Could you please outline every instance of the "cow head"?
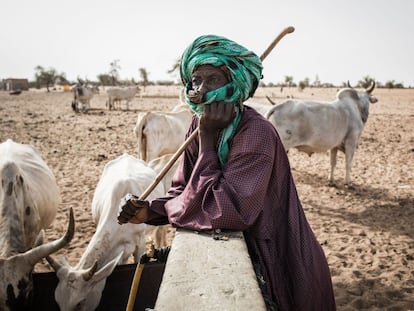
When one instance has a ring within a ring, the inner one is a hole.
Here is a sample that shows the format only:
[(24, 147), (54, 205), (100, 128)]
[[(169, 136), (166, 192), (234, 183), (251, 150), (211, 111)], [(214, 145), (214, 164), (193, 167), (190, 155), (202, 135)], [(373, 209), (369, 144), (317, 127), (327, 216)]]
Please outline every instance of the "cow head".
[(340, 101), (346, 98), (351, 98), (358, 108), (361, 116), (361, 120), (366, 123), (369, 113), (369, 105), (375, 103), (379, 100), (371, 94), (374, 89), (376, 84), (375, 81), (372, 81), (370, 86), (364, 90), (358, 91), (353, 88), (348, 81), (347, 84), (347, 88), (343, 89), (338, 92), (337, 97)]
[(45, 257), (65, 246), (70, 242), (74, 234), (74, 221), (73, 210), (70, 209), (68, 228), (64, 236), (57, 240), (42, 245), (38, 245), (31, 249), (25, 252), (16, 254), (6, 257), (0, 258), (0, 277), (2, 281), (0, 287), (0, 305), (6, 308), (1, 310), (26, 310), (28, 307), (30, 302), (32, 291), (32, 282), (31, 273), (35, 264)]
[(55, 299), (62, 311), (85, 311), (94, 310), (98, 307), (105, 284), (106, 278), (112, 273), (116, 266), (123, 256), (123, 251), (120, 254), (98, 270), (98, 261), (96, 261), (90, 266), (85, 268), (79, 267), (72, 267), (68, 262), (65, 257), (62, 256), (60, 260), (56, 260), (49, 256), (47, 258), (48, 262), (56, 272), (59, 282), (55, 291)]
[[(365, 91), (369, 96), (369, 102), (372, 103), (372, 104), (377, 102), (378, 100), (377, 98), (371, 95), (371, 94), (375, 88), (376, 84), (375, 80), (372, 80), (370, 85), (369, 87), (365, 89)], [(350, 84), (349, 79), (347, 82), (347, 87), (350, 89), (354, 89)]]

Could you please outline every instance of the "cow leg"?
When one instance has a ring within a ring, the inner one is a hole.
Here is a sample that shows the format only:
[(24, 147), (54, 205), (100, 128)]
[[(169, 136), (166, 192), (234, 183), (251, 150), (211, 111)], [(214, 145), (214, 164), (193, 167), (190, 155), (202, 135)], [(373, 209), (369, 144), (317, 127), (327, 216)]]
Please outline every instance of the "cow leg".
[(144, 236), (138, 237), (137, 237), (135, 249), (133, 253), (134, 261), (135, 263), (139, 262), (141, 257), (146, 251), (146, 240), (145, 236), (148, 234), (144, 234)]
[(86, 110), (86, 104), (82, 102), (81, 105), (81, 110), (84, 114)]
[(165, 226), (156, 226), (152, 234), (152, 239), (154, 242), (156, 248), (164, 247), (167, 246), (166, 237), (168, 230), (167, 225), (163, 225)]
[(334, 148), (330, 150), (330, 172), (328, 181), (328, 185), (332, 187), (336, 186), (335, 182), (334, 181), (334, 172), (337, 162), (337, 153), (338, 149), (336, 148)]
[(77, 102), (75, 100), (74, 101), (73, 100), (71, 104), (72, 110), (76, 113), (80, 112), (78, 110)]
[(355, 152), (357, 148), (359, 136), (353, 135), (355, 136), (350, 136), (345, 142), (345, 157), (346, 163), (345, 161), (346, 168), (345, 183), (345, 187), (350, 189), (354, 189), (351, 179), (351, 169), (353, 157)]
[(351, 177), (351, 169), (353, 157), (356, 147), (354, 144), (349, 144), (349, 146), (346, 146), (345, 153), (345, 160), (346, 160), (345, 164), (346, 168), (345, 183), (345, 187), (351, 189), (353, 189), (354, 188), (352, 184)]

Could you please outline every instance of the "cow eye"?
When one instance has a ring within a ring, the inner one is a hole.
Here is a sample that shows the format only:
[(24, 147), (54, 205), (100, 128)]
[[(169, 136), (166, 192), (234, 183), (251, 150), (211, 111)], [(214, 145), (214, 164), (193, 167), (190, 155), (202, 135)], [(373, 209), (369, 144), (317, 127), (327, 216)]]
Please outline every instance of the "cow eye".
[(27, 206), (25, 210), (25, 214), (28, 215), (30, 215), (31, 211), (30, 206)]

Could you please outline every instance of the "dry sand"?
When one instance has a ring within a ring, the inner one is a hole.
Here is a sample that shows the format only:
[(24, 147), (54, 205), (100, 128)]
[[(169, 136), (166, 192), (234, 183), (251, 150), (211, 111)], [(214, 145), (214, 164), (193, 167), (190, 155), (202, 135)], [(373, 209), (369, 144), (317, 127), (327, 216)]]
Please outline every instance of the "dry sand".
[[(396, 90), (376, 89), (374, 93), (380, 101), (371, 106), (370, 114), (354, 158), (352, 174), (355, 189), (345, 189), (344, 184), (344, 155), (340, 152), (336, 173), (337, 187), (328, 187), (329, 158), (327, 153), (310, 156), (292, 150), (289, 155), (296, 184), (308, 219), (318, 239), (323, 246), (330, 266), (338, 310), (414, 310), (414, 101), (414, 90)], [(69, 208), (73, 207), (76, 220), (76, 234), (69, 246), (57, 254), (65, 254), (73, 265), (77, 263), (94, 232), (94, 225), (91, 214), (91, 203), (95, 187), (105, 164), (125, 152), (136, 155), (136, 142), (132, 131), (138, 111), (159, 110), (168, 110), (178, 103), (178, 87), (148, 87), (143, 96), (134, 98), (129, 111), (107, 111), (105, 107), (106, 95), (102, 92), (91, 100), (92, 110), (87, 114), (75, 114), (71, 109), (72, 94), (59, 91), (47, 93), (43, 90), (24, 92), (18, 96), (12, 96), (5, 92), (0, 92), (0, 142), (10, 138), (17, 142), (33, 144), (38, 148), (56, 176), (61, 193), (62, 201), (56, 220), (51, 228), (46, 231), (46, 240), (59, 238), (65, 231)], [(267, 104), (266, 95), (270, 95), (277, 103), (288, 97), (333, 100), (337, 89), (305, 89), (302, 93), (295, 89), (265, 88), (257, 91), (254, 101)], [(35, 271), (50, 271), (48, 263), (38, 263)]]

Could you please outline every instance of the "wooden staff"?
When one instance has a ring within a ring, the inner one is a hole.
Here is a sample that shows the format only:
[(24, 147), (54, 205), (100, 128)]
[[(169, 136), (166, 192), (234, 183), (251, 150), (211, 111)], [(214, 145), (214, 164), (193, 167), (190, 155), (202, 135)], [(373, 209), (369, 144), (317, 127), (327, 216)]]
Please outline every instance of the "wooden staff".
[[(193, 141), (198, 134), (198, 126), (174, 154), (167, 163), (164, 167), (159, 173), (149, 187), (140, 195), (139, 200), (145, 200), (163, 178), (169, 170), (191, 142)], [(137, 267), (134, 276), (128, 300), (126, 311), (132, 311), (135, 303), (135, 299), (138, 288), (139, 282), (143, 268), (144, 268), (144, 264), (137, 263)], [(290, 26), (282, 31), (273, 41), (263, 53), (260, 57), (260, 60), (263, 61), (270, 53), (281, 39), (286, 35), (295, 31), (294, 27)]]

